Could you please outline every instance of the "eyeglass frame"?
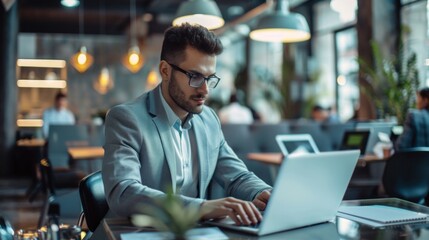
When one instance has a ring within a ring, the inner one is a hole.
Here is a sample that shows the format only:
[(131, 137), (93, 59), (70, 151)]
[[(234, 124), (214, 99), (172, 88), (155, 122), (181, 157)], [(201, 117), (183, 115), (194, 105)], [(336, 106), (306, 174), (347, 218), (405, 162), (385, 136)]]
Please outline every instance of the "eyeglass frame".
[[(209, 89), (213, 89), (216, 88), (221, 78), (213, 74), (207, 77), (202, 76), (204, 75), (192, 73), (185, 70), (181, 68), (174, 64), (167, 62), (173, 69), (178, 71), (186, 75), (189, 79), (188, 84), (189, 86), (194, 88), (198, 88), (202, 86), (204, 82), (207, 82), (207, 87), (208, 85)], [(195, 77), (200, 77), (204, 79), (199, 85), (200, 86), (192, 85), (191, 84), (192, 78), (194, 78)], [(208, 84), (210, 79), (215, 79), (217, 80), (214, 86), (212, 87)]]

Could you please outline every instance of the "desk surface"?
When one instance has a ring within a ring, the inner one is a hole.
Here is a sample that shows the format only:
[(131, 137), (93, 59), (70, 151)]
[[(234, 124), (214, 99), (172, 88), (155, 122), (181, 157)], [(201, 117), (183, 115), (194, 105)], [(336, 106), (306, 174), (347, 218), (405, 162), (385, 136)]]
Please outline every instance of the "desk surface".
[[(259, 161), (265, 163), (277, 165), (280, 165), (283, 160), (283, 155), (280, 153), (250, 153), (247, 155), (247, 159), (255, 161)], [(359, 158), (358, 162), (358, 166), (364, 166), (368, 163), (380, 161), (385, 161), (385, 159), (381, 159), (379, 158), (375, 155), (366, 155), (364, 156)]]
[[(327, 223), (319, 224), (307, 227), (273, 234), (260, 237), (226, 230), (221, 230), (231, 239), (299, 239), (306, 240), (315, 239), (315, 235), (319, 239), (378, 239), (382, 240), (399, 239), (412, 239), (419, 240), (428, 239), (429, 235), (429, 221), (417, 224), (398, 225), (394, 227), (379, 228), (375, 228), (350, 220), (339, 217), (335, 217), (335, 221)], [(91, 239), (99, 239), (120, 240), (120, 234), (130, 232), (137, 232), (142, 230), (137, 228), (116, 219), (104, 219), (94, 233)], [(383, 199), (356, 200), (348, 201), (344, 201), (343, 205), (368, 205), (379, 204), (398, 207), (426, 213), (429, 213), (429, 208), (394, 198), (387, 198)]]
[(16, 142), (16, 144), (17, 146), (22, 147), (43, 147), (45, 145), (46, 141), (43, 139), (21, 139)]
[(73, 160), (91, 159), (95, 159), (104, 157), (104, 151), (103, 147), (99, 146), (84, 146), (82, 147), (69, 147), (68, 149), (68, 153)]

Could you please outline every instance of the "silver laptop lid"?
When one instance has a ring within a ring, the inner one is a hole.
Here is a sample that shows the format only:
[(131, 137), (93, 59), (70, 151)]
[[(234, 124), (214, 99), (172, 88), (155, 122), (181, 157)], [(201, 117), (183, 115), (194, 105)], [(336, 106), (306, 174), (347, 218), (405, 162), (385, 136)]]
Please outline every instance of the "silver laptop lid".
[(345, 151), (323, 152), (320, 153), (299, 155), (290, 155), (284, 159), (279, 171), (272, 194), (259, 229), (258, 235), (262, 235), (315, 224), (332, 220), (335, 216), (338, 208), (342, 200), (355, 167), (357, 163), (360, 152), (359, 150), (349, 150)]

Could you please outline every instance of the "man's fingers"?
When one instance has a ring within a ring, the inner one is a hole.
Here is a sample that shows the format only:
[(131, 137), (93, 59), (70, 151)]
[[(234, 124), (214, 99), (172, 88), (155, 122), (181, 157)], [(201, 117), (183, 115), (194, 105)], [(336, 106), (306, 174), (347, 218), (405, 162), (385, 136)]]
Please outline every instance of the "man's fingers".
[(253, 202), (253, 203), (258, 209), (262, 211), (265, 210), (266, 206), (266, 203), (258, 199), (255, 199)]
[(241, 200), (231, 197), (222, 199), (205, 201), (202, 206), (202, 207), (206, 209), (210, 209), (210, 211), (203, 215), (203, 219), (220, 218), (228, 216), (238, 225), (245, 225), (256, 224), (262, 220), (262, 217), (255, 205), (251, 202)]

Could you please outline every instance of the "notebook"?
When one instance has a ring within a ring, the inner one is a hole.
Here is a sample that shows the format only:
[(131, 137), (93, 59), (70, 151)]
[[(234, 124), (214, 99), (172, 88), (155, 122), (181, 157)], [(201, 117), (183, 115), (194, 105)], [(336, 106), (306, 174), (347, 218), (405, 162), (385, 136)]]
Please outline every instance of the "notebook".
[(283, 160), (269, 201), (265, 210), (263, 219), (258, 227), (248, 226), (237, 226), (229, 217), (219, 220), (213, 220), (208, 222), (208, 224), (253, 234), (258, 235), (264, 235), (330, 221), (334, 219), (343, 197), (357, 162), (359, 155), (359, 150), (323, 152), (318, 153), (298, 155), (289, 155)]
[(286, 134), (284, 135), (277, 135), (276, 137), (276, 141), (280, 148), (284, 157), (290, 154), (316, 153), (320, 152), (312, 137), (310, 134)]
[[(360, 218), (364, 220), (372, 221), (376, 223), (375, 226), (379, 224), (384, 226), (389, 225), (401, 224), (426, 221), (429, 215), (422, 213), (413, 211), (395, 207), (390, 206), (378, 205), (369, 205), (367, 206), (341, 206), (337, 212), (344, 214), (342, 217), (347, 218), (349, 216)], [(356, 221), (356, 218), (350, 219)]]
[(346, 130), (344, 134), (340, 148), (341, 150), (354, 149), (358, 149), (361, 151), (361, 155), (365, 154), (368, 141), (370, 135), (370, 131), (368, 130)]

